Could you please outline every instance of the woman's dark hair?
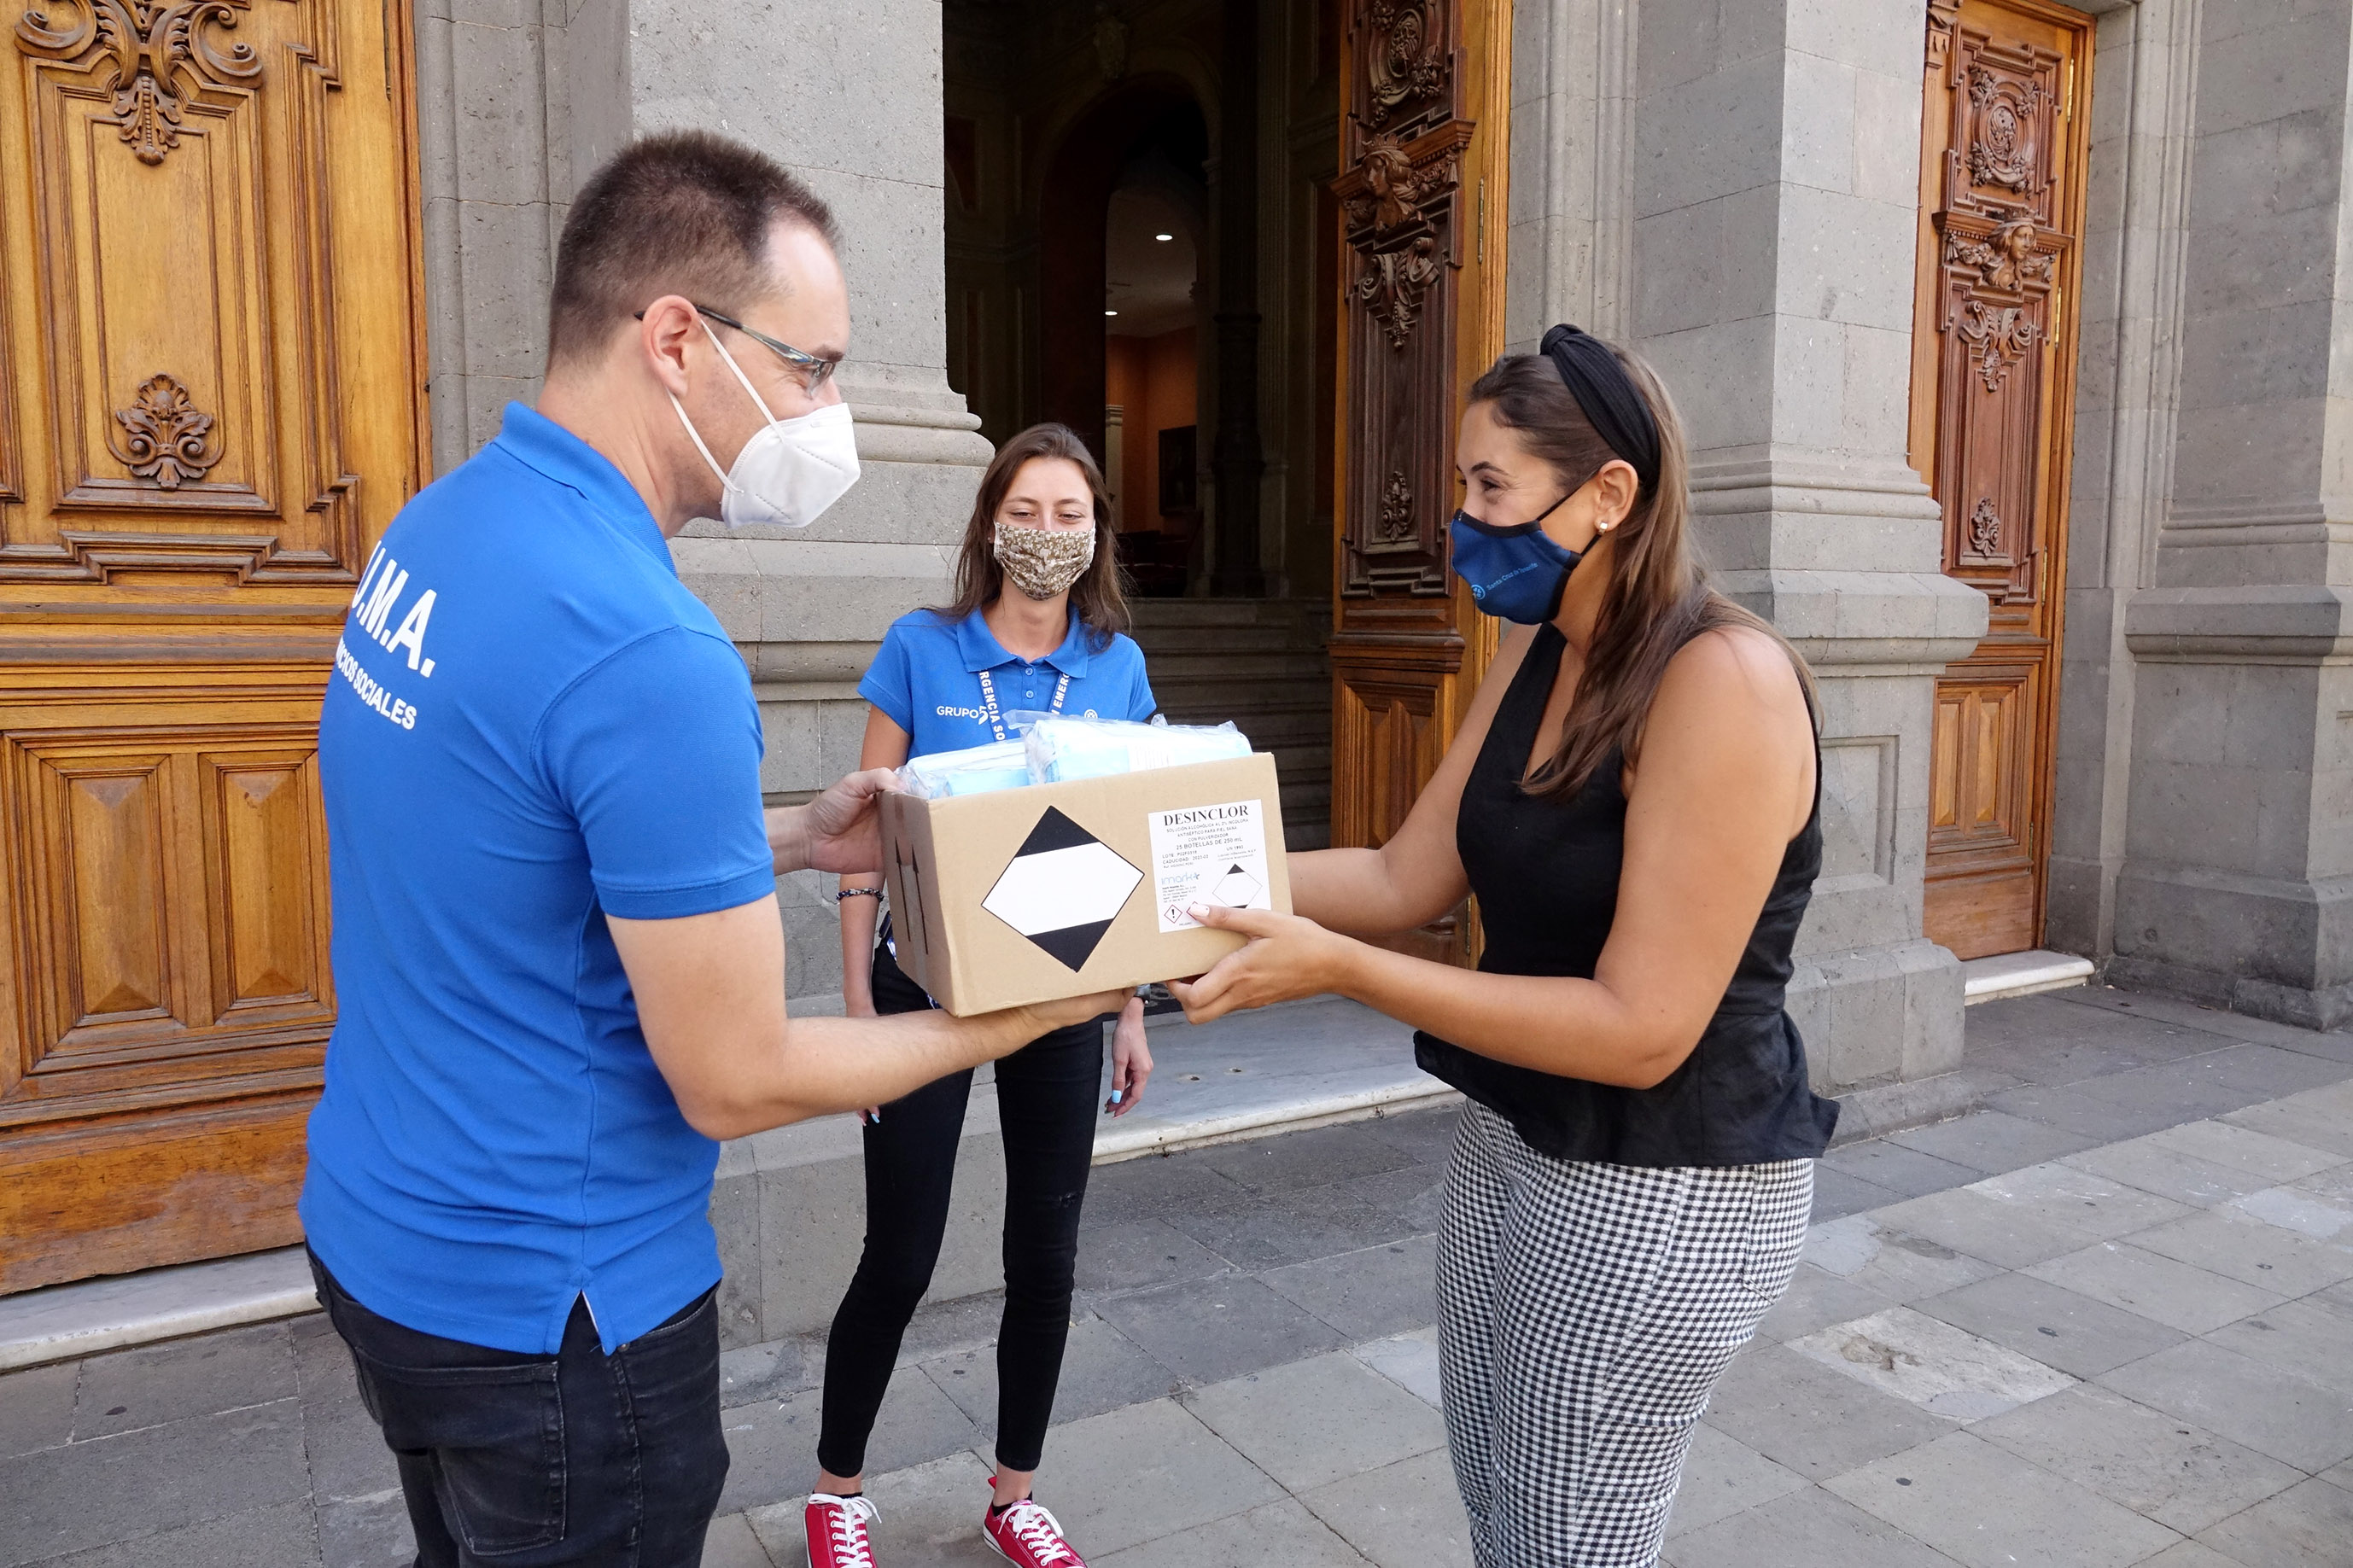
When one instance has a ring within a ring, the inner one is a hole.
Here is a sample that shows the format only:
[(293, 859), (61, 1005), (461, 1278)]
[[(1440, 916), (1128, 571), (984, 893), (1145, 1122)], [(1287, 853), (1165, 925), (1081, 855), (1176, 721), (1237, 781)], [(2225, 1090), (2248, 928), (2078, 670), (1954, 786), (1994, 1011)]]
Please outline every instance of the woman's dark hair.
[(934, 611), (944, 620), (959, 621), (997, 600), (1003, 587), (1003, 573), (993, 552), (995, 518), (1022, 466), (1036, 459), (1062, 459), (1077, 465), (1092, 494), (1096, 533), (1093, 561), (1070, 590), (1070, 606), (1089, 635), (1090, 648), (1100, 652), (1115, 634), (1129, 629), (1125, 573), (1120, 564), (1106, 487), (1100, 468), (1080, 436), (1064, 425), (1046, 422), (1021, 431), (998, 450), (982, 477), (957, 562), (952, 603)]
[[(1689, 497), (1686, 444), (1677, 414), (1657, 377), (1640, 359), (1613, 345), (1612, 351), (1648, 405), (1658, 426), (1660, 456), (1657, 481), (1638, 493), (1631, 511), (1612, 532), (1609, 584), (1557, 750), (1526, 776), (1522, 787), (1533, 795), (1564, 799), (1578, 791), (1614, 748), (1636, 763), (1643, 725), (1670, 659), (1693, 638), (1715, 630), (1743, 626), (1768, 636), (1785, 650), (1812, 705), (1814, 684), (1804, 660), (1778, 630), (1712, 588), (1688, 539)], [(1490, 405), (1499, 423), (1514, 430), (1527, 451), (1554, 468), (1565, 490), (1574, 491), (1619, 455), (1599, 435), (1549, 357), (1505, 355), (1472, 385), (1468, 402)]]

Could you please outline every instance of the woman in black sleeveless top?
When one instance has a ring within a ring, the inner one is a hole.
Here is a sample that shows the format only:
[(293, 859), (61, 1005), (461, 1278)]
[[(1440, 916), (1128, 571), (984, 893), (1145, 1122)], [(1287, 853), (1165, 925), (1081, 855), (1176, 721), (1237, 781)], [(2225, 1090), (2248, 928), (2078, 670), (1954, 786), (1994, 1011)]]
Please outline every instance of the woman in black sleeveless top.
[[(1684, 446), (1672, 409), (1647, 367), (1571, 327), (1555, 327), (1537, 355), (1505, 357), (1473, 386), (1457, 445), (1466, 499), (1452, 525), (1454, 563), (1483, 611), (1515, 621), (1439, 770), (1388, 846), (1293, 857), (1293, 915), (1196, 910), (1254, 940), (1179, 993), (1195, 1022), (1295, 996), (1336, 991), (1416, 1026), (1418, 1060), (1468, 1098), (1447, 1179), (1438, 1259), (1442, 1385), (1451, 1454), (1481, 1568), (1655, 1563), (1683, 1459), (1714, 1383), (1791, 1277), (1810, 1209), (1813, 1162), (1826, 1145), (1837, 1108), (1810, 1092), (1802, 1045), (1783, 1007), (1793, 943), (1822, 855), (1810, 677), (1785, 640), (1707, 586), (1689, 551)], [(1486, 946), (1476, 973), (1355, 941), (1414, 930), (1469, 894), (1477, 895)]]

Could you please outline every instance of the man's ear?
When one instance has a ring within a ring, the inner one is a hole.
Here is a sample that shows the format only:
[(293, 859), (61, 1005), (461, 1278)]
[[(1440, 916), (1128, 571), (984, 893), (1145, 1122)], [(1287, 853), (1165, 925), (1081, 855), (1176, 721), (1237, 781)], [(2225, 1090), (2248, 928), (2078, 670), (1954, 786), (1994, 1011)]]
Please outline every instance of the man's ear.
[(673, 396), (683, 397), (687, 389), (689, 344), (702, 334), (700, 314), (691, 301), (675, 293), (657, 299), (642, 313), (638, 323), (638, 349), (658, 382)]

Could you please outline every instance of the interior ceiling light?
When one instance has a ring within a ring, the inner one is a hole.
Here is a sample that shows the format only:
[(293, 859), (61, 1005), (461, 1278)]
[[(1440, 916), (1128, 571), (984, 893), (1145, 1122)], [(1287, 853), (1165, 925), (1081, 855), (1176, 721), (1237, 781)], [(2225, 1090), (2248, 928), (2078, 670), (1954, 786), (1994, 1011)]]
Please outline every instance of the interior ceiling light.
[(1107, 317), (1116, 317), (1118, 314), (1118, 310), (1112, 309), (1106, 309), (1103, 314)]
[(1159, 233), (1155, 236), (1155, 241), (1166, 242), (1173, 241), (1174, 237), (1172, 233)]

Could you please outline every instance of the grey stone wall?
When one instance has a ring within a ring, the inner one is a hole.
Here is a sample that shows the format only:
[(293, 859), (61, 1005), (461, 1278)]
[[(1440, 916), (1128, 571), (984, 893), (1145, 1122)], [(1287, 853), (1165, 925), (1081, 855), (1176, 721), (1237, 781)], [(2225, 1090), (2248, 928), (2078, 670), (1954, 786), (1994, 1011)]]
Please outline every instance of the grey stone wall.
[(1939, 510), (1905, 458), (1925, 9), (1920, 0), (1527, 0), (1516, 17), (1511, 338), (1525, 344), (1557, 318), (1620, 332), (1654, 364), (1679, 398), (1693, 444), (1695, 531), (1725, 587), (1791, 636), (1821, 680), (1826, 864), (1803, 934), (1791, 1006), (1808, 1039), (1818, 1085), (1836, 1091), (1932, 1076), (1958, 1066), (1962, 987), (1956, 960), (1920, 935), (1933, 677), (1983, 634), (1984, 599), (1941, 574)]
[(2211, 0), (2199, 6), (2180, 330), (2179, 415), (2171, 436), (2171, 495), (2155, 540), (2152, 584), (2135, 593), (2126, 609), (2123, 640), (2139, 666), (2131, 712), (2132, 761), (2123, 863), (2116, 879), (2113, 975), (2283, 1020), (2326, 1026), (2353, 1016), (2353, 257), (2348, 246), (2348, 68), (2353, 68), (2353, 6), (2341, 0)]
[[(633, 134), (683, 125), (719, 130), (765, 148), (805, 177), (839, 216), (853, 313), (852, 357), (840, 374), (858, 421), (862, 480), (816, 525), (801, 533), (691, 524), (671, 546), (682, 577), (718, 614), (751, 666), (769, 742), (764, 785), (773, 805), (798, 799), (855, 765), (865, 714), (854, 688), (892, 618), (943, 595), (952, 554), (990, 449), (944, 373), (939, 8), (926, 0), (868, 0), (854, 8), (807, 1), (718, 11), (655, 0), (428, 0), (418, 19), (420, 134), (426, 198), (427, 300), (436, 465), (446, 472), (495, 433), (505, 402), (535, 395), (544, 362), (544, 310), (556, 238), (576, 184)], [(780, 881), (788, 936), (787, 994), (821, 1010), (838, 1002), (839, 931), (827, 878), (807, 872)]]

